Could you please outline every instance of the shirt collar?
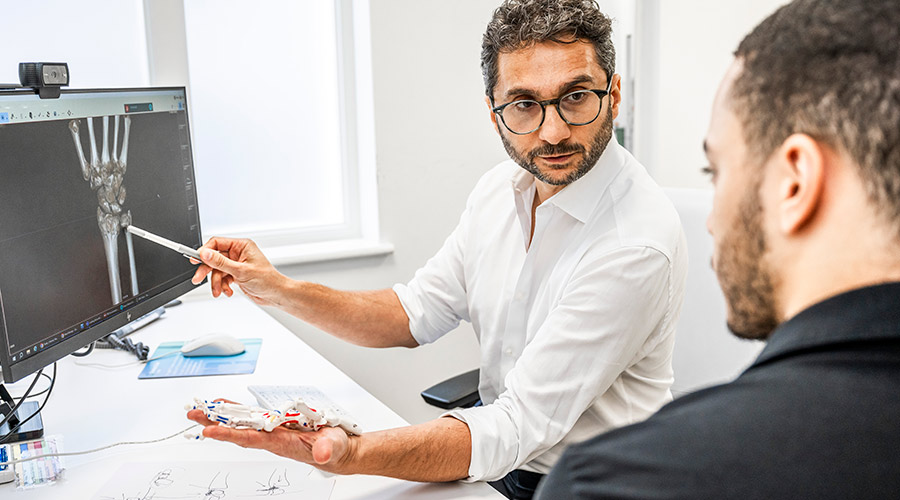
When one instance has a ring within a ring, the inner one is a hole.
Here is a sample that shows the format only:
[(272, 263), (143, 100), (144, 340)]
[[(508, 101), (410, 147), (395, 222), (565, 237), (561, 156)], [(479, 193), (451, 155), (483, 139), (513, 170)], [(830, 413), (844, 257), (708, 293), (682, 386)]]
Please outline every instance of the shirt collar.
[(797, 351), (833, 344), (859, 341), (893, 339), (900, 340), (900, 282), (893, 282), (856, 289), (834, 296), (807, 308), (779, 326), (773, 333), (764, 349), (752, 366), (756, 366)]
[[(603, 193), (625, 164), (625, 154), (623, 149), (612, 135), (606, 148), (597, 162), (586, 174), (551, 197), (544, 203), (555, 205), (564, 212), (583, 223), (586, 222), (595, 209)], [(517, 193), (524, 193), (533, 188), (535, 180), (533, 175), (520, 167), (514, 174), (511, 180), (513, 188)]]

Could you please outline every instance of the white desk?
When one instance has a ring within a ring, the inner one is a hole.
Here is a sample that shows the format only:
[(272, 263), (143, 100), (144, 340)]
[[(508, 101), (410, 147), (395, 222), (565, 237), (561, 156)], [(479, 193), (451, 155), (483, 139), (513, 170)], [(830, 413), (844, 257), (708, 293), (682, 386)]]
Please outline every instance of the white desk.
[[(219, 397), (255, 404), (255, 400), (245, 389), (252, 384), (293, 385), (314, 385), (354, 416), (366, 431), (405, 426), (406, 422), (246, 298), (187, 299), (182, 305), (170, 308), (162, 318), (135, 333), (133, 339), (151, 346), (151, 354), (161, 342), (193, 338), (205, 333), (222, 332), (245, 338), (260, 337), (263, 342), (255, 374), (239, 375), (137, 380), (143, 365), (112, 369), (77, 366), (76, 361), (109, 364), (125, 363), (135, 359), (131, 354), (119, 351), (97, 350), (86, 358), (67, 357), (59, 362), (55, 389), (42, 414), (46, 435), (63, 435), (63, 452), (86, 450), (121, 441), (141, 441), (162, 438), (190, 425), (183, 407), (195, 396), (208, 399)], [(249, 450), (213, 440), (190, 441), (177, 437), (161, 443), (123, 446), (90, 454), (65, 458), (66, 478), (56, 484), (25, 491), (16, 491), (12, 483), (0, 485), (0, 496), (5, 500), (90, 498), (125, 462), (190, 461), (264, 461), (287, 460), (260, 450)], [(373, 476), (334, 476), (315, 470), (311, 477), (332, 477), (336, 479), (331, 499), (423, 498), (428, 499), (470, 498), (503, 498), (487, 484), (441, 483), (417, 483)], [(20, 394), (30, 381), (30, 377), (12, 386), (14, 394)]]

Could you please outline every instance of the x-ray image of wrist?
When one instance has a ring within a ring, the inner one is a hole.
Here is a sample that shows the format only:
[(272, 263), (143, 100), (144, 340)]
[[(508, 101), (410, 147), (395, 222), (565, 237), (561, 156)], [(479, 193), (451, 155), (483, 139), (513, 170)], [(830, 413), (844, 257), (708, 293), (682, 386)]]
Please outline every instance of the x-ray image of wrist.
[[(98, 201), (97, 216), (98, 225), (103, 238), (113, 304), (122, 302), (122, 295), (118, 256), (118, 239), (121, 229), (130, 225), (132, 221), (131, 212), (122, 210), (126, 197), (126, 190), (123, 183), (127, 165), (128, 144), (131, 126), (131, 117), (124, 116), (124, 131), (121, 150), (117, 152), (120, 123), (120, 115), (113, 117), (113, 136), (111, 145), (109, 139), (109, 116), (99, 117), (102, 124), (102, 143), (99, 155), (94, 125), (94, 117), (86, 118), (90, 152), (90, 162), (85, 158), (81, 137), (81, 120), (70, 120), (69, 127), (76, 149), (84, 180), (89, 182), (90, 188), (96, 192)], [(125, 236), (129, 260), (131, 291), (133, 297), (138, 294), (137, 278), (132, 236), (126, 232)]]
[[(300, 398), (284, 403), (280, 408), (271, 410), (247, 405), (217, 401), (210, 401), (194, 398), (194, 404), (185, 405), (186, 410), (201, 409), (209, 420), (234, 428), (248, 428), (269, 432), (282, 425), (292, 429), (307, 431), (316, 431), (324, 427), (339, 427), (350, 435), (361, 435), (361, 429), (357, 424), (330, 408), (325, 407), (311, 408)], [(203, 439), (202, 434), (185, 434), (188, 439)]]

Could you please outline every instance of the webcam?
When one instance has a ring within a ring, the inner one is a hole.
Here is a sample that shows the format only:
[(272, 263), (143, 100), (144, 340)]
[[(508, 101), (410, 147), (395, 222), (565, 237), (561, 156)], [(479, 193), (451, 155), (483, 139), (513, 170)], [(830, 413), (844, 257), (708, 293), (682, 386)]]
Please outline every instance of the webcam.
[(32, 62), (30, 63), (19, 63), (19, 78), (22, 87), (29, 87), (35, 89), (42, 98), (57, 98), (60, 94), (60, 87), (69, 85), (69, 78), (68, 67), (66, 63)]

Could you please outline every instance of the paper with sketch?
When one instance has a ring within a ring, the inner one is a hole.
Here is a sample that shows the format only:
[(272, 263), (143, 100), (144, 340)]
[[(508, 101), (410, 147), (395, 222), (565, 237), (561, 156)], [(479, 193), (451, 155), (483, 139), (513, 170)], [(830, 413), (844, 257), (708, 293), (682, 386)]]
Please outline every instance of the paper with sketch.
[(305, 464), (280, 461), (274, 462), (165, 462), (127, 463), (121, 466), (109, 482), (102, 487), (91, 499), (100, 500), (202, 499), (217, 500), (259, 497), (285, 496), (285, 498), (299, 498), (321, 500), (329, 500), (334, 484), (334, 479), (312, 479), (308, 477), (314, 468)]

